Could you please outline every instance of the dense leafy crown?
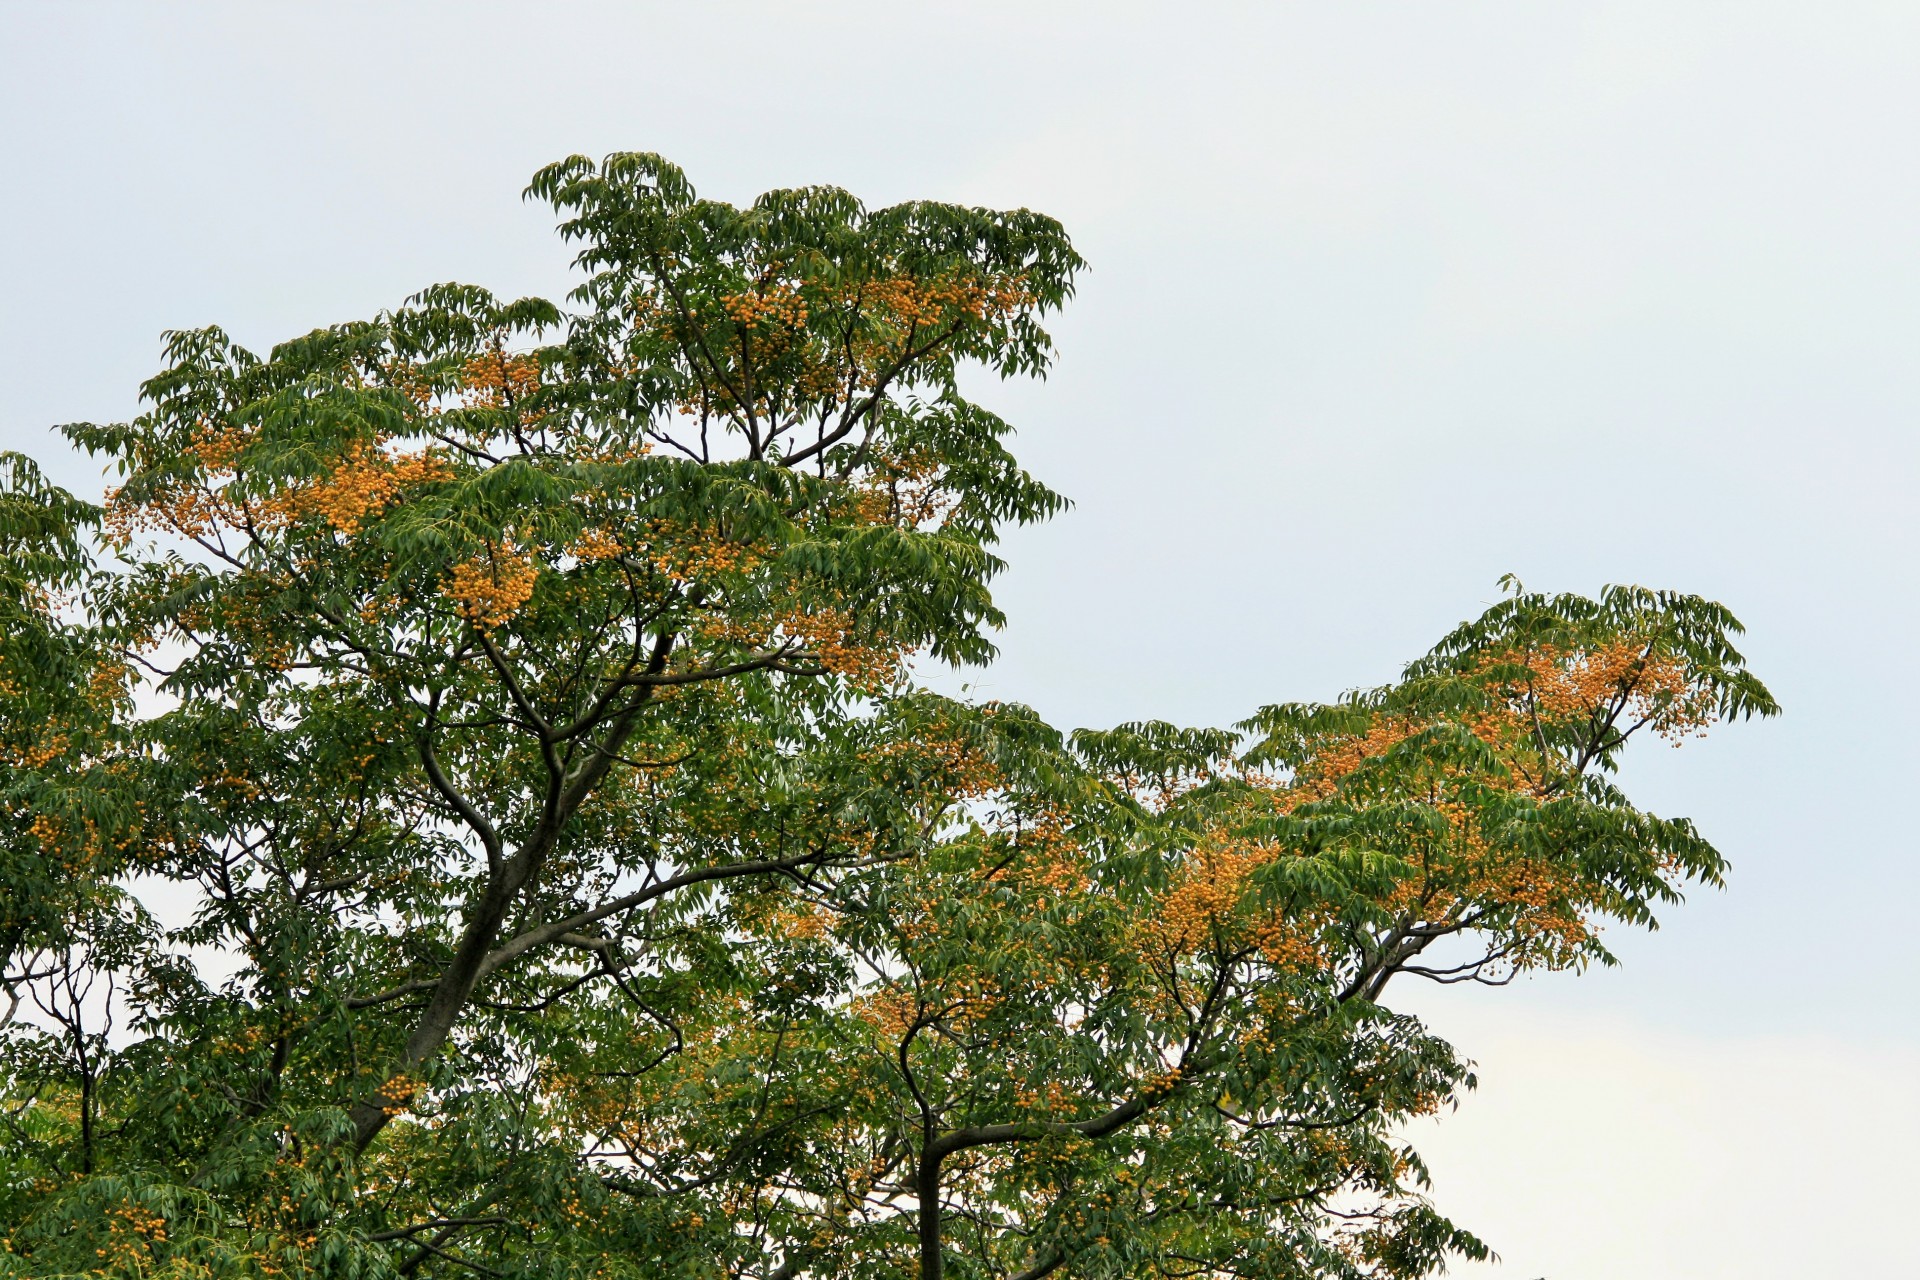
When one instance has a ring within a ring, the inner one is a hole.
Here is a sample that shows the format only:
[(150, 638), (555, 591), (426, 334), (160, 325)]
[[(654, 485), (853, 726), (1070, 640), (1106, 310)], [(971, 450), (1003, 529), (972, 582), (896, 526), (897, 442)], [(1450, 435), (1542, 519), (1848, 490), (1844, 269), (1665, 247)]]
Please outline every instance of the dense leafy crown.
[(1, 953), (9, 1008), (0, 1094), (0, 1275), (920, 1277), (1419, 1276), (1485, 1247), (1434, 1211), (1400, 1127), (1472, 1082), (1451, 1048), (1381, 1001), (1396, 974), (1479, 981), (1608, 959), (1598, 927), (1639, 922), (1724, 864), (1688, 823), (1638, 811), (1611, 780), (1627, 741), (1775, 709), (1730, 644), (1735, 619), (1702, 599), (1614, 587), (1595, 600), (1514, 593), (1384, 687), (1325, 706), (1271, 705), (1231, 731), (1139, 724), (1063, 737), (1020, 707), (941, 699), (912, 683), (911, 659), (987, 660), (997, 530), (1061, 508), (1004, 448), (1008, 427), (959, 391), (962, 367), (1038, 375), (1051, 358), (1041, 320), (1069, 297), (1079, 258), (1051, 219), (920, 202), (871, 212), (837, 189), (772, 192), (745, 209), (697, 199), (680, 171), (652, 155), (554, 164), (529, 189), (559, 209), (585, 278), (566, 309), (446, 284), (373, 321), (325, 328), (256, 357), (215, 329), (177, 333), (134, 422), (66, 429), (121, 473), (100, 507), (73, 500), (17, 456), (0, 466)]

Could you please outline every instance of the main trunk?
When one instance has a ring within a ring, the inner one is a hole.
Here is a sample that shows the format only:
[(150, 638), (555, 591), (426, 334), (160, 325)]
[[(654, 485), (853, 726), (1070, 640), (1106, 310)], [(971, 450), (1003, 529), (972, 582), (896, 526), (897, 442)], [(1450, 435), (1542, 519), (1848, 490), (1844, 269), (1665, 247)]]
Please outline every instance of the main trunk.
[(940, 1157), (936, 1155), (923, 1155), (916, 1178), (916, 1194), (919, 1206), (918, 1223), (920, 1267), (919, 1280), (941, 1280), (943, 1269), (941, 1246), (942, 1230), (940, 1188)]

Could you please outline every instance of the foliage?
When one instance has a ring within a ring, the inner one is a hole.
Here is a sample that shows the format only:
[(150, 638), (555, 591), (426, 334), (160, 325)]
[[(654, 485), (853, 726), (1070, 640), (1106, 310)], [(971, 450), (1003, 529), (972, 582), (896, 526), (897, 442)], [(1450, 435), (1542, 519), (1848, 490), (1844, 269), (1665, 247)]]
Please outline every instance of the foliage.
[(1627, 740), (1775, 710), (1728, 641), (1739, 624), (1702, 599), (1613, 587), (1596, 600), (1520, 593), (1446, 639), (1397, 683), (1325, 706), (1272, 705), (1231, 731), (1139, 724), (1063, 737), (1020, 707), (942, 699), (914, 685), (911, 660), (988, 660), (997, 531), (1063, 506), (1006, 451), (1007, 425), (961, 393), (961, 368), (1043, 374), (1052, 350), (1040, 322), (1068, 299), (1080, 260), (1049, 218), (920, 203), (873, 211), (831, 188), (768, 193), (745, 210), (702, 199), (657, 156), (554, 164), (529, 189), (558, 208), (584, 274), (570, 310), (443, 284), (378, 319), (320, 330), (257, 357), (213, 329), (174, 334), (139, 419), (66, 429), (121, 473), (101, 507), (53, 490), (23, 458), (0, 473), (0, 748), (5, 755), (0, 944), (10, 1002), (0, 1114), (0, 1275), (299, 1276), (1419, 1276), (1485, 1247), (1434, 1211), (1400, 1125), (1447, 1104), (1472, 1078), (1451, 1048), (1381, 1001), (1396, 974), (1462, 982), (1609, 960), (1596, 931), (1608, 919), (1644, 925), (1690, 881), (1718, 882), (1724, 863), (1688, 823), (1639, 812), (1611, 780)]

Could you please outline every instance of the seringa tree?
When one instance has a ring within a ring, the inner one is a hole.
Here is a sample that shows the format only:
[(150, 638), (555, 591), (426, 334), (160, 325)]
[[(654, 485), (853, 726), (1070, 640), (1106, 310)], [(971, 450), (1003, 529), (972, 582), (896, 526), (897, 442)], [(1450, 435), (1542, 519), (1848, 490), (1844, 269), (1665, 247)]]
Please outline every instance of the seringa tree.
[(441, 285), (376, 320), (321, 330), (256, 357), (213, 329), (175, 334), (134, 422), (66, 430), (121, 473), (101, 505), (76, 502), (12, 459), (0, 503), (8, 629), (0, 659), (7, 1027), (0, 1188), (7, 1274), (685, 1276), (1418, 1276), (1482, 1245), (1433, 1211), (1395, 1126), (1450, 1099), (1466, 1078), (1452, 1050), (1382, 1001), (1396, 974), (1462, 980), (1605, 959), (1594, 930), (1606, 918), (1643, 923), (1688, 880), (1718, 881), (1720, 857), (1685, 824), (1640, 814), (1607, 780), (1627, 739), (1774, 709), (1729, 642), (1735, 620), (1697, 598), (1612, 589), (1597, 601), (1516, 594), (1384, 689), (1328, 707), (1274, 706), (1228, 732), (1141, 725), (1063, 738), (1019, 707), (964, 704), (914, 687), (911, 660), (987, 660), (997, 531), (1063, 505), (1006, 451), (1007, 425), (961, 394), (962, 368), (1038, 375), (1051, 358), (1041, 320), (1069, 297), (1080, 259), (1051, 219), (922, 203), (871, 211), (836, 189), (772, 192), (744, 209), (701, 199), (657, 156), (557, 163), (533, 180), (581, 251), (572, 309)]
[[(666, 1220), (627, 1207), (600, 1220), (608, 1243), (697, 1236), (702, 1257), (735, 1257), (743, 1274), (1039, 1276), (1416, 1276), (1484, 1248), (1425, 1202), (1421, 1162), (1396, 1133), (1454, 1098), (1467, 1076), (1450, 1047), (1383, 1002), (1396, 976), (1501, 983), (1517, 972), (1610, 961), (1597, 932), (1607, 920), (1644, 924), (1689, 881), (1719, 882), (1723, 862), (1690, 825), (1637, 811), (1607, 778), (1633, 737), (1684, 738), (1720, 718), (1772, 710), (1727, 640), (1733, 619), (1701, 599), (1613, 588), (1597, 600), (1519, 594), (1445, 640), (1398, 683), (1327, 706), (1270, 706), (1232, 733), (1142, 723), (1062, 741), (1013, 708), (944, 709), (914, 739), (962, 764), (967, 809), (917, 858), (849, 875), (831, 896), (785, 890), (738, 919), (740, 935), (766, 938), (765, 970), (833, 981), (838, 1000), (812, 1003), (808, 1031), (779, 1000), (742, 1001), (701, 1034), (726, 1045), (726, 1075), (689, 1053), (638, 1090), (619, 1071), (633, 1050), (620, 1039), (577, 1038), (547, 1096), (569, 1116), (609, 1183)], [(728, 1136), (753, 1132), (782, 1144), (778, 1161), (745, 1163)]]

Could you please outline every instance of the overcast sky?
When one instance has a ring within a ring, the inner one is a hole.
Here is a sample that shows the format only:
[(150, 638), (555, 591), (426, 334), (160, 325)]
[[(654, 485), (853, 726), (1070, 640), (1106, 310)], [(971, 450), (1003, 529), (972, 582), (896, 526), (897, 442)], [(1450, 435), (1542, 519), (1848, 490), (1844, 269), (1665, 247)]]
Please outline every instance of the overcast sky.
[(1149, 717), (1221, 724), (1269, 701), (1321, 698), (1386, 679), (1516, 573), (1532, 588), (1588, 591), (1623, 580), (1717, 597), (1749, 623), (1748, 653), (1788, 714), (1631, 763), (1627, 783), (1650, 808), (1692, 816), (1735, 864), (1731, 886), (1669, 913), (1658, 935), (1618, 937), (1623, 970), (1411, 998), (1481, 1064), (1482, 1089), (1429, 1133), (1440, 1203), (1505, 1256), (1482, 1280), (1896, 1275), (1920, 1272), (1908, 1187), (1919, 1130), (1920, 1021), (1909, 913), (1920, 892), (1911, 823), (1920, 699), (1912, 675), (1920, 466), (1920, 5), (1719, 3), (921, 4), (102, 4), (0, 0), (0, 438), (89, 492), (100, 478), (45, 433), (49, 423), (129, 416), (165, 329), (215, 323), (261, 348), (321, 324), (367, 316), (435, 280), (559, 296), (568, 255), (521, 187), (540, 164), (570, 153), (656, 149), (684, 166), (702, 193), (743, 203), (767, 187), (833, 182), (876, 204), (919, 197), (1041, 209), (1062, 219), (1093, 267), (1056, 331), (1063, 358), (1047, 383), (976, 388), (1018, 426), (1020, 454), (1077, 509), (1009, 541), (1004, 660), (968, 679), (1068, 726)]

